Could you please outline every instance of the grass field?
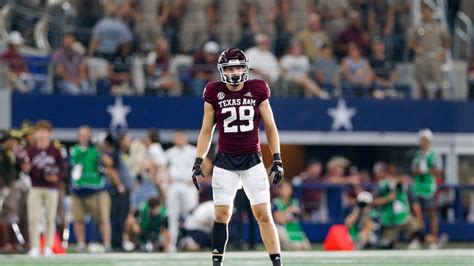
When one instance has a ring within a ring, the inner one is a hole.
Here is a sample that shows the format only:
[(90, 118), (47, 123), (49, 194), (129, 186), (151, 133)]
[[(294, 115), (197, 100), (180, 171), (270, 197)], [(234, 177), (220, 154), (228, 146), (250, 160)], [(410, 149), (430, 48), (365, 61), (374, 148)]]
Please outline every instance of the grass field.
[[(474, 265), (474, 249), (449, 249), (447, 250), (439, 250), (433, 251), (429, 250), (409, 251), (405, 250), (389, 251), (370, 251), (336, 252), (310, 251), (306, 252), (283, 252), (283, 259), (284, 265), (405, 265)], [(211, 265), (210, 256), (208, 252), (201, 252), (199, 253), (179, 253), (171, 254), (155, 253), (151, 254), (147, 253), (122, 253), (100, 254), (71, 254), (58, 256), (50, 258), (31, 258), (25, 255), (0, 256), (0, 265), (79, 265), (83, 266), (90, 265), (98, 266), (107, 265), (121, 265), (125, 266), (144, 265), (164, 265), (183, 266), (188, 265), (192, 266), (207, 265)], [(265, 252), (228, 252), (225, 261), (225, 266), (250, 265), (271, 265), (268, 256)]]

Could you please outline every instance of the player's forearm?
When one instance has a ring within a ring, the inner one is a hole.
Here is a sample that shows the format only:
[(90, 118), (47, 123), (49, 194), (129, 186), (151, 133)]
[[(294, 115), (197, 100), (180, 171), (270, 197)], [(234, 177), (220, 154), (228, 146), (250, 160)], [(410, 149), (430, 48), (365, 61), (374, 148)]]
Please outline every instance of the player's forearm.
[(279, 153), (280, 153), (280, 143), (278, 131), (277, 132), (276, 126), (271, 127), (273, 128), (267, 129), (266, 128), (266, 133), (269, 146), (270, 150), (272, 154)]
[(212, 130), (201, 130), (198, 139), (196, 151), (196, 157), (199, 158), (205, 158), (209, 150), (211, 142), (212, 136)]

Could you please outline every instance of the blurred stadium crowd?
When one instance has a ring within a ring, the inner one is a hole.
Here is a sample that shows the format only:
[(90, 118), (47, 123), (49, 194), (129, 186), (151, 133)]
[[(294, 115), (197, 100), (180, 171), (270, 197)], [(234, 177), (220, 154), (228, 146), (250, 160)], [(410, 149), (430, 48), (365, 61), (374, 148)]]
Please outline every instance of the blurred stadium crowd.
[[(3, 18), (9, 30), (3, 37), (4, 52), (2, 58), (7, 66), (8, 87), (13, 91), (46, 93), (89, 94), (165, 95), (170, 96), (191, 95), (200, 96), (205, 83), (218, 77), (215, 65), (220, 51), (235, 45), (247, 53), (253, 68), (252, 77), (266, 79), (276, 96), (294, 96), (326, 99), (337, 96), (371, 98), (434, 98), (443, 99), (448, 86), (441, 67), (449, 56), (456, 15), (462, 1), (448, 1), (448, 6), (442, 9), (432, 1), (380, 0), (259, 1), (235, 0), (223, 1), (200, 0), (188, 1), (133, 0), (73, 1), (19, 1), (3, 1), (10, 19)], [(408, 61), (415, 63), (416, 79), (421, 93), (415, 93), (413, 87), (397, 69), (397, 62)], [(29, 60), (19, 51), (23, 44), (34, 47), (43, 54), (40, 60)], [(474, 71), (471, 59), (467, 78), (472, 87)], [(40, 14), (46, 14), (44, 25), (40, 24), (42, 18)], [(414, 2), (423, 3), (414, 11)]]

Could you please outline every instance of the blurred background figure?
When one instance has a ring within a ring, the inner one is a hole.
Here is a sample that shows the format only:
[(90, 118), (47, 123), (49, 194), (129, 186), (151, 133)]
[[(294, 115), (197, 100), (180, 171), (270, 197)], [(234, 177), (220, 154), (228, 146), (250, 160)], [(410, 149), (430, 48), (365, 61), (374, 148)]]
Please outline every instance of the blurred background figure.
[(379, 207), (379, 220), (381, 227), (381, 234), (379, 244), (379, 248), (390, 249), (394, 249), (398, 248), (398, 241), (402, 233), (408, 243), (407, 249), (420, 249), (420, 242), (421, 234), (419, 224), (411, 213), (411, 208), (413, 200), (407, 185), (409, 181), (405, 177), (396, 173), (387, 173), (383, 179), (379, 183), (378, 190), (374, 199), (374, 206)]
[(321, 89), (316, 82), (309, 77), (310, 67), (311, 69), (310, 63), (307, 57), (300, 52), (302, 52), (302, 48), (300, 44), (296, 42), (293, 42), (290, 47), (288, 53), (283, 56), (280, 61), (280, 64), (282, 72), (282, 79), (292, 83), (303, 88), (303, 94), (305, 98), (311, 98), (315, 97), (326, 100), (330, 98), (329, 94)]
[(77, 133), (77, 144), (70, 148), (70, 154), (71, 180), (70, 180), (72, 196), (72, 204), (71, 209), (74, 222), (74, 229), (77, 240), (76, 252), (82, 253), (86, 252), (85, 230), (85, 215), (90, 214), (95, 222), (99, 225), (104, 247), (108, 252), (112, 251), (111, 244), (111, 235), (110, 216), (111, 202), (109, 193), (106, 191), (107, 180), (104, 172), (100, 170), (102, 165), (101, 154), (97, 147), (92, 144), (92, 130), (89, 126), (85, 125), (78, 128)]
[(170, 238), (168, 228), (168, 223), (166, 209), (163, 205), (158, 197), (152, 197), (138, 209), (134, 213), (134, 214), (128, 217), (126, 224), (126, 238), (129, 239), (124, 246), (125, 251), (133, 251), (138, 246), (140, 251), (145, 252), (154, 252), (158, 251), (169, 252), (169, 244)]
[(207, 248), (211, 248), (211, 239), (212, 229), (214, 218), (214, 205), (212, 201), (206, 201), (199, 204), (186, 218), (184, 224), (184, 236), (181, 240), (180, 246), (182, 244), (184, 250), (189, 251), (196, 251), (203, 250)]
[(55, 75), (57, 78), (57, 85), (61, 93), (66, 94), (92, 94), (92, 90), (87, 77), (87, 73), (85, 61), (82, 55), (74, 49), (75, 39), (74, 35), (71, 33), (66, 33), (63, 38), (62, 47), (53, 54), (53, 62), (55, 66)]
[(31, 92), (34, 88), (35, 84), (32, 76), (29, 71), (25, 57), (21, 54), (20, 49), (24, 42), (23, 38), (20, 33), (16, 31), (11, 31), (8, 36), (8, 50), (2, 54), (1, 59), (7, 64), (8, 68), (6, 74), (7, 80), (7, 84), (8, 88), (12, 91), (18, 91), (24, 93)]
[(191, 74), (193, 78), (191, 86), (192, 88), (192, 94), (195, 96), (202, 96), (205, 85), (209, 82), (217, 78), (216, 65), (220, 50), (219, 45), (213, 41), (208, 41), (203, 47), (201, 51), (197, 51), (194, 55), (193, 63), (191, 69)]
[(43, 251), (43, 256), (53, 256), (52, 247), (56, 229), (56, 218), (58, 206), (59, 188), (59, 183), (65, 176), (66, 164), (59, 150), (53, 144), (50, 139), (52, 127), (48, 121), (43, 120), (36, 123), (35, 128), (35, 145), (27, 148), (27, 155), (29, 159), (25, 159), (22, 166), (24, 171), (30, 174), (32, 185), (28, 197), (28, 209), (29, 231), (31, 248), (28, 253), (29, 256), (36, 257), (40, 256), (40, 224), (42, 217), (42, 208), (45, 210), (43, 214), (46, 222), (45, 227), (45, 243)]
[(154, 50), (148, 53), (146, 60), (147, 64), (146, 71), (147, 81), (146, 90), (147, 94), (178, 96), (182, 94), (182, 86), (175, 75), (170, 68), (170, 60), (171, 60), (168, 41), (165, 37), (159, 36), (154, 40)]
[[(111, 219), (112, 237), (111, 239), (113, 251), (119, 251), (123, 249), (123, 237), (125, 226), (125, 222), (130, 210), (130, 196), (133, 191), (135, 176), (134, 166), (130, 156), (130, 148), (132, 140), (130, 133), (124, 133), (116, 140), (112, 140), (113, 145), (110, 151), (106, 156), (106, 167), (108, 168), (107, 172), (111, 180), (112, 185), (109, 191), (111, 198)], [(114, 138), (111, 135), (110, 138)]]
[(273, 52), (269, 49), (270, 45), (270, 41), (269, 36), (263, 33), (255, 34), (255, 46), (248, 49), (245, 52), (249, 59), (250, 65), (252, 69), (251, 74), (251, 78), (256, 78), (265, 80), (271, 86), (277, 82), (280, 76), (281, 72), (277, 59)]
[(410, 40), (409, 38), (411, 48), (415, 53), (415, 63), (416, 79), (421, 91), (421, 97), (425, 99), (429, 98), (428, 89), (428, 82), (434, 82), (436, 86), (435, 96), (438, 100), (443, 98), (443, 76), (442, 65), (445, 60), (445, 55), (447, 50), (450, 46), (450, 36), (446, 29), (433, 17), (433, 13), (436, 8), (431, 0), (424, 0), (421, 8), (422, 20), (419, 25), (415, 25), (409, 30)]
[(195, 156), (195, 147), (188, 143), (186, 131), (177, 131), (174, 136), (174, 146), (169, 149), (165, 152), (167, 163), (167, 182), (166, 207), (168, 211), (168, 215), (170, 235), (170, 241), (169, 252), (176, 252), (176, 247), (179, 235), (180, 219), (185, 219), (189, 214), (198, 204), (198, 192), (195, 188), (189, 175), (189, 169), (192, 169)]
[(316, 13), (312, 13), (308, 15), (307, 27), (298, 32), (295, 37), (295, 41), (299, 42), (302, 46), (303, 52), (310, 60), (312, 62), (321, 58), (322, 48), (325, 46), (332, 48), (332, 41), (329, 36), (325, 31), (321, 29), (321, 20), (320, 16)]
[(361, 191), (357, 196), (357, 205), (349, 215), (345, 219), (344, 224), (349, 228), (349, 232), (357, 250), (360, 250), (371, 246), (376, 244), (375, 227), (374, 222), (371, 217), (371, 207), (373, 200), (372, 193), (365, 191)]
[[(430, 129), (423, 129), (418, 132), (420, 144), (420, 148), (415, 155), (412, 162), (412, 169), (414, 176), (414, 180), (412, 188), (413, 194), (420, 205), (424, 215), (426, 215), (430, 224), (430, 234), (434, 239), (438, 239), (439, 227), (435, 195), (436, 197), (438, 178), (441, 183), (441, 173), (443, 167), (441, 159), (435, 150), (432, 148), (433, 134)], [(430, 248), (434, 249), (438, 248), (437, 243), (433, 243)], [(424, 223), (422, 224), (421, 229), (425, 229)]]
[(293, 190), (291, 184), (283, 181), (278, 188), (277, 192), (278, 196), (272, 200), (272, 210), (275, 220), (282, 248), (288, 250), (311, 250), (311, 245), (309, 241), (301, 227), (300, 222), (302, 211), (298, 200), (292, 196)]

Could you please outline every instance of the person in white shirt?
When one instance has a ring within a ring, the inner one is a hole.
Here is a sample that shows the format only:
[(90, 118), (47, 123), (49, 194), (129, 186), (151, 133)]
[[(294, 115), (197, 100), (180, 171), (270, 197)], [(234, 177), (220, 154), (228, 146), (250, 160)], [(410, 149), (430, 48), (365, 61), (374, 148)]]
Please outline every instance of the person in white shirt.
[(262, 33), (258, 33), (260, 34), (256, 34), (255, 39), (256, 46), (252, 47), (245, 51), (246, 54), (249, 59), (251, 69), (252, 69), (250, 78), (255, 79), (261, 79), (266, 80), (271, 87), (271, 84), (277, 82), (280, 76), (280, 70), (277, 58), (269, 49), (269, 39), (267, 35)]
[(166, 157), (165, 152), (160, 142), (160, 137), (158, 131), (153, 129), (148, 131), (147, 136), (145, 140), (147, 147), (147, 159), (151, 161), (151, 175), (157, 187), (162, 194), (162, 185), (166, 172)]
[(303, 87), (305, 99), (306, 98), (318, 97), (322, 99), (329, 99), (329, 94), (321, 89), (314, 80), (311, 79), (308, 74), (310, 71), (311, 66), (308, 57), (302, 53), (302, 45), (298, 42), (293, 42), (288, 53), (281, 58), (280, 65), (283, 72), (282, 77), (286, 80), (294, 83), (298, 85)]
[(191, 173), (188, 171), (193, 167), (196, 151), (196, 147), (189, 144), (187, 140), (187, 134), (183, 131), (178, 131), (175, 133), (174, 142), (175, 146), (165, 151), (165, 155), (167, 163), (167, 182), (168, 186), (166, 198), (170, 236), (170, 252), (175, 252), (179, 229), (179, 219), (181, 215), (184, 219), (198, 204), (198, 193), (189, 177)]
[(184, 228), (186, 233), (186, 237), (184, 239), (184, 249), (187, 251), (197, 251), (203, 248), (211, 248), (211, 241), (212, 231), (214, 219), (214, 205), (212, 200), (201, 203), (201, 204), (196, 207), (189, 216), (185, 220)]

